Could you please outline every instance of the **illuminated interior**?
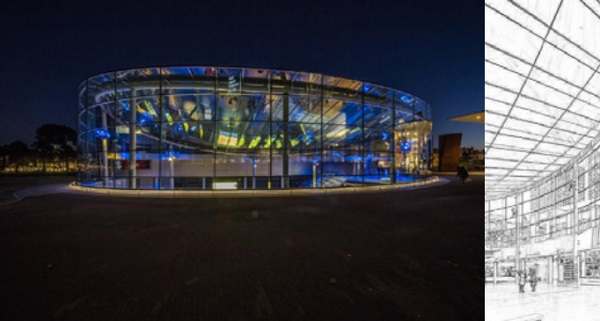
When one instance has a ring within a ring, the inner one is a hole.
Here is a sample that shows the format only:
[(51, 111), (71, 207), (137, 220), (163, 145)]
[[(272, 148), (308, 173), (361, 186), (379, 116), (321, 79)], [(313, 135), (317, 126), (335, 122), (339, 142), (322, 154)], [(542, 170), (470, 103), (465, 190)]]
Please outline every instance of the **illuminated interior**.
[(247, 68), (193, 67), (149, 68), (112, 72), (89, 78), (81, 84), (79, 92), (79, 130), (80, 184), (98, 187), (128, 189), (212, 189), (222, 185), (227, 188), (248, 189), (325, 188), (410, 182), (426, 178), (431, 146), (431, 107), (415, 96), (386, 87), (364, 82), (314, 73)]

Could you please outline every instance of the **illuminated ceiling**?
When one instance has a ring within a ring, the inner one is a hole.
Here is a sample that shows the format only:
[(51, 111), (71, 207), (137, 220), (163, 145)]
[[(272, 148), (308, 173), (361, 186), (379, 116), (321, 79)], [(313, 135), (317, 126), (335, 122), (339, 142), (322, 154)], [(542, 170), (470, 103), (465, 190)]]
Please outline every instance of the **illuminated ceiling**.
[(485, 107), (486, 199), (493, 199), (530, 185), (557, 170), (575, 156), (599, 134), (598, 125), (600, 118), (600, 40), (600, 2), (595, 0), (485, 0)]

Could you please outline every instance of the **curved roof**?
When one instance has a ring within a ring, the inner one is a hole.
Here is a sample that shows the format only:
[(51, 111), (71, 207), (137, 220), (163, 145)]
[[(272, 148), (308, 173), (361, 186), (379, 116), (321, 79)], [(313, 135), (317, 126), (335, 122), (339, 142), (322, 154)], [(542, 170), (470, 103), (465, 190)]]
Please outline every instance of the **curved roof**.
[(600, 73), (600, 2), (593, 0), (485, 0), (485, 104), (486, 198), (494, 199), (535, 183), (567, 163), (583, 149), (599, 134), (598, 123), (600, 119)]
[(413, 95), (390, 87), (368, 82), (318, 73), (297, 71), (281, 70), (253, 67), (181, 66), (171, 67), (147, 67), (108, 72), (91, 77), (81, 83), (79, 87), (80, 100), (86, 99), (84, 89), (91, 88), (96, 94), (92, 103), (101, 103), (115, 93), (121, 98), (129, 97), (128, 91), (132, 88), (150, 90), (159, 90), (163, 93), (167, 90), (183, 91), (188, 90), (214, 90), (218, 92), (225, 91), (229, 94), (243, 94), (264, 93), (271, 89), (274, 94), (286, 92), (290, 94), (319, 96), (321, 89), (326, 92), (325, 98), (341, 98), (362, 104), (383, 106), (381, 107), (393, 106), (397, 110), (405, 109), (419, 119), (431, 120), (431, 108), (425, 101)]

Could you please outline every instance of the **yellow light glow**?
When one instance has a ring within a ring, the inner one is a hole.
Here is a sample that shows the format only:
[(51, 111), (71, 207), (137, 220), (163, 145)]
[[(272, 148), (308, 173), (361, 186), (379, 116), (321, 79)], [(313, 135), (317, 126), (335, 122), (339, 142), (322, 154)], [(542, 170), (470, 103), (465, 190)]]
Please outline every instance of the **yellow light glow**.
[(107, 153), (107, 158), (110, 159), (117, 159), (117, 160), (121, 159), (120, 154), (116, 153)]
[(253, 148), (257, 146), (261, 139), (261, 138), (262, 137), (258, 136), (254, 138), (251, 142), (248, 148)]
[(346, 128), (342, 128), (344, 129), (341, 129), (327, 133), (326, 136), (328, 138), (335, 137), (340, 138), (338, 137), (343, 137), (349, 130)]
[(196, 106), (196, 104), (194, 102), (190, 101), (184, 101), (183, 106), (183, 108), (187, 114), (190, 114)]

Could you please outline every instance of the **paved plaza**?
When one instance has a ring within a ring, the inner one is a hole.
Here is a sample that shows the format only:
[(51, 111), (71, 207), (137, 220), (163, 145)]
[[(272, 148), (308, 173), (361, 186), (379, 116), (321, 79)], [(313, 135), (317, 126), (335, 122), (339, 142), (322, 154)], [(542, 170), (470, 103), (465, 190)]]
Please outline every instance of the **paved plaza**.
[(424, 189), (361, 194), (305, 197), (238, 199), (149, 199), (83, 195), (64, 193), (32, 197), (0, 207), (0, 284), (1, 320), (481, 320), (484, 314), (482, 213), (484, 202), (483, 177), (474, 177), (474, 182), (463, 185), (451, 177), (448, 184)]
[(566, 320), (591, 321), (600, 320), (600, 286), (562, 287), (549, 285), (545, 283), (540, 283), (533, 294), (528, 283), (525, 288), (526, 293), (518, 293), (518, 285), (514, 283), (486, 284), (485, 295), (485, 321), (524, 320), (562, 321)]
[[(49, 188), (56, 190), (56, 185), (61, 184), (65, 185), (76, 179), (76, 175), (66, 176), (49, 176), (17, 175), (4, 175), (0, 177), (0, 206), (15, 202), (17, 200), (14, 195), (16, 191), (22, 191), (29, 190), (33, 188), (41, 188), (46, 190)], [(45, 194), (44, 191), (38, 194)]]

